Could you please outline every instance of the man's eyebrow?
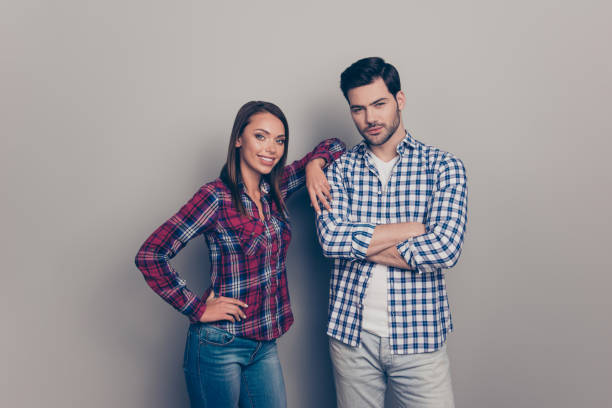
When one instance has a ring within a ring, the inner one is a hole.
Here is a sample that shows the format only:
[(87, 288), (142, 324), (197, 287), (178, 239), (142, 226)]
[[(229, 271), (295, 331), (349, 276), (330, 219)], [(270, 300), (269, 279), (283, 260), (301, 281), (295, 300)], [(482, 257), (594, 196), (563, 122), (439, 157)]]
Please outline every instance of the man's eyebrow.
[[(371, 106), (376, 104), (380, 102), (388, 100), (390, 98), (384, 97), (383, 97), (376, 100), (369, 104)], [(364, 106), (365, 105), (361, 105), (353, 104), (354, 105), (350, 105), (350, 109), (357, 108), (363, 108)]]
[(388, 100), (388, 98), (387, 97), (383, 97), (381, 98), (380, 98), (371, 103), (370, 105), (374, 105), (380, 102)]

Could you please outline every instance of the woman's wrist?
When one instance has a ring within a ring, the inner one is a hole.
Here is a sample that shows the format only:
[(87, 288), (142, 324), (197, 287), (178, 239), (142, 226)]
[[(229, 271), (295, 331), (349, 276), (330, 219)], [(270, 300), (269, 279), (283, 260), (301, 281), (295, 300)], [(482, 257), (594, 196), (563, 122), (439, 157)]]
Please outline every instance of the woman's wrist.
[(318, 157), (309, 161), (308, 164), (318, 165), (316, 166), (320, 168), (322, 169), (325, 168), (325, 167), (327, 163), (325, 159), (320, 157)]

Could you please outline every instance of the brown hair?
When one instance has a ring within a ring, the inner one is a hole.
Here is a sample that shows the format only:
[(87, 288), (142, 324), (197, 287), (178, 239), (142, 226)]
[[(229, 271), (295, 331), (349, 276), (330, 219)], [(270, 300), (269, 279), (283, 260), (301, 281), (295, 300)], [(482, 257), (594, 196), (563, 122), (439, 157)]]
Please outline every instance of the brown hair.
[(227, 159), (221, 171), (220, 178), (227, 185), (230, 190), (234, 207), (242, 214), (246, 215), (244, 207), (240, 198), (240, 191), (238, 185), (241, 179), (240, 164), (240, 149), (235, 146), (238, 137), (241, 136), (245, 128), (249, 123), (252, 116), (258, 113), (266, 112), (275, 116), (283, 123), (285, 131), (285, 140), (283, 153), (279, 161), (267, 176), (271, 189), (270, 193), (280, 213), (284, 216), (286, 215), (286, 209), (280, 188), (280, 182), (286, 162), (288, 149), (289, 135), (289, 130), (287, 121), (285, 116), (279, 107), (273, 103), (261, 101), (251, 101), (244, 104), (239, 110), (236, 116), (230, 137)]
[(376, 57), (370, 57), (361, 59), (349, 66), (341, 75), (340, 87), (347, 101), (348, 101), (348, 93), (351, 89), (369, 84), (373, 82), (378, 78), (382, 78), (386, 85), (388, 90), (395, 98), (401, 89), (399, 73), (394, 66), (386, 62), (382, 58)]

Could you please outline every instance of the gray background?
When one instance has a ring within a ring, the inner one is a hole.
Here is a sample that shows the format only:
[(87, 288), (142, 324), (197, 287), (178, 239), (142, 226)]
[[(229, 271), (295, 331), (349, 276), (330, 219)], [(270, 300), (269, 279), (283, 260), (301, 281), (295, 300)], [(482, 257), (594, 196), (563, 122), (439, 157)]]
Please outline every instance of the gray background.
[[(24, 1), (0, 2), (0, 88), (2, 271), (0, 306), (2, 315), (0, 405), (7, 407), (155, 407), (186, 406), (187, 399), (181, 366), (187, 320), (158, 298), (145, 284), (132, 259), (143, 240), (220, 169), (233, 119), (240, 105), (250, 99), (273, 100), (285, 110), (291, 124), (290, 160), (300, 157), (321, 140), (334, 135), (353, 145), (359, 140), (338, 87), (340, 71), (360, 57), (382, 55), (399, 69), (408, 102), (403, 117), (414, 137), (457, 154), (467, 165), (470, 191), (468, 232), (461, 261), (447, 276), (456, 331), (448, 340), (457, 407), (601, 407), (610, 405), (611, 330), (610, 181), (612, 57), (609, 49), (611, 4), (603, 1), (385, 1), (278, 2), (227, 3), (144, 1)], [(290, 407), (334, 407), (334, 392), (324, 333), (329, 263), (321, 257), (305, 192), (289, 201), (295, 234), (288, 260), (288, 273), (296, 324), (279, 342)], [(208, 263), (204, 240), (196, 238), (173, 262), (192, 288), (200, 291), (207, 285)]]

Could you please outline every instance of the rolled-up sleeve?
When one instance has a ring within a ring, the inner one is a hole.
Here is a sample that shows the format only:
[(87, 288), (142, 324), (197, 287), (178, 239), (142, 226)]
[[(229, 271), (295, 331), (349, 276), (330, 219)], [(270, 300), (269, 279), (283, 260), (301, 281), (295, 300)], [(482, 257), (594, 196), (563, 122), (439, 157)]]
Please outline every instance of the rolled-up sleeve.
[(317, 218), (317, 232), (324, 256), (331, 258), (365, 259), (368, 248), (375, 228), (375, 224), (351, 222), (350, 215), (349, 199), (338, 163), (334, 162), (328, 168), (326, 173), (331, 189), (332, 200), (331, 211), (323, 210)]
[(448, 154), (438, 167), (435, 188), (430, 201), (430, 207), (425, 222), (426, 233), (398, 244), (397, 248), (408, 264), (420, 273), (429, 272), (434, 272), (440, 269), (453, 267), (460, 257), (467, 220), (467, 182), (465, 169), (463, 163), (452, 155)]

